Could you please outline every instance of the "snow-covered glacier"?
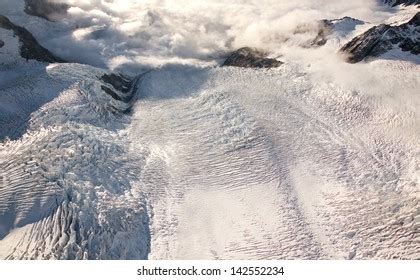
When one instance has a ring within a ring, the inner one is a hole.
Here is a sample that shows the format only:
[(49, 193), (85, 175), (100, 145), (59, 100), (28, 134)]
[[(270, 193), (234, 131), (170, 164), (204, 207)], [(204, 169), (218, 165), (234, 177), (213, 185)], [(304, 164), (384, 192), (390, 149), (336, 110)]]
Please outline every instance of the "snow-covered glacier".
[[(43, 105), (30, 116), (26, 133), (14, 141), (7, 141), (2, 144), (0, 166), (1, 187), (0, 192), (0, 244), (0, 257), (5, 258), (57, 258), (61, 259), (136, 258), (146, 258), (149, 245), (148, 218), (141, 193), (132, 183), (140, 170), (138, 164), (142, 160), (127, 155), (126, 138), (120, 130), (129, 121), (119, 111), (115, 112), (118, 107), (125, 109), (127, 105), (113, 99), (101, 90), (99, 79), (106, 72), (91, 67), (73, 64), (49, 65), (42, 76), (38, 74), (36, 80), (27, 81), (19, 80), (17, 87), (13, 87), (14, 93), (18, 89), (28, 97), (32, 94), (42, 96), (48, 87), (59, 84), (62, 88), (53, 100)], [(6, 89), (11, 84), (14, 80), (5, 84)]]
[(147, 146), (148, 160), (138, 184), (147, 194), (151, 218), (151, 258), (201, 258), (241, 259), (256, 258), (417, 258), (419, 250), (418, 213), (418, 135), (415, 128), (416, 119), (411, 112), (394, 109), (382, 103), (381, 97), (364, 95), (324, 81), (314, 82), (299, 65), (289, 65), (275, 70), (246, 70), (234, 68), (161, 70), (146, 75), (142, 81), (141, 91), (142, 97), (136, 104), (132, 121), (128, 129), (132, 151), (143, 151)]
[[(192, 27), (183, 21), (196, 9), (208, 5), (210, 11), (241, 11), (248, 16), (255, 6), (259, 17), (273, 24), (293, 21), (305, 5), (315, 11), (323, 11), (312, 0), (296, 6), (284, 3), (285, 19), (267, 12), (275, 3), (257, 4), (251, 1), (220, 6), (217, 0), (208, 4), (198, 1), (185, 11), (176, 5), (160, 6), (149, 0), (142, 11), (149, 20), (149, 29), (133, 20), (125, 9), (104, 3), (88, 4), (82, 1), (60, 1), (70, 5), (68, 12), (79, 20), (77, 27), (71, 17), (51, 20), (23, 13), (27, 1), (0, 4), (10, 21), (31, 31), (40, 43), (66, 62), (48, 62), (22, 58), (23, 39), (11, 30), (0, 28), (0, 119), (0, 259), (420, 259), (420, 99), (418, 91), (420, 84), (418, 55), (389, 47), (385, 53), (356, 64), (348, 64), (340, 47), (380, 22), (402, 26), (418, 13), (416, 5), (391, 8), (355, 1), (354, 6), (336, 2), (332, 9), (318, 14), (331, 20), (306, 25), (296, 24), (283, 33), (277, 30), (262, 54), (282, 62), (270, 68), (219, 67), (227, 52), (250, 39), (238, 36), (219, 48), (209, 39), (218, 39), (231, 23), (228, 35), (248, 23), (246, 18), (236, 24), (221, 16), (219, 26), (206, 14), (197, 18), (206, 20), (195, 43), (188, 41), (190, 49), (181, 50), (166, 41), (170, 37), (180, 44)], [(104, 55), (94, 66), (73, 62), (81, 50)], [(113, 33), (116, 20), (129, 17), (126, 33)], [(170, 21), (186, 24), (176, 37)], [(350, 11), (361, 19), (343, 18), (343, 13)], [(413, 26), (412, 41), (417, 42), (418, 26)], [(245, 32), (259, 33), (262, 27), (255, 26)], [(135, 35), (146, 41), (138, 46)], [(58, 45), (56, 38), (62, 38), (65, 45)]]

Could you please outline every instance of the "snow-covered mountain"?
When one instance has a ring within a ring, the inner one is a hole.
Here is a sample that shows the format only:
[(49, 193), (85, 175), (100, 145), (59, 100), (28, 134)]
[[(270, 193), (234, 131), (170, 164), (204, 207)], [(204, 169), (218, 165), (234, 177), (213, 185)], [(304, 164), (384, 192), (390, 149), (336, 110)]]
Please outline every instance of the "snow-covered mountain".
[[(20, 57), (24, 58), (28, 60), (35, 60), (43, 62), (47, 62), (51, 63), (58, 62), (63, 62), (65, 61), (53, 55), (51, 52), (40, 45), (30, 32), (24, 28), (16, 25), (11, 22), (6, 16), (0, 15), (0, 27), (3, 31), (5, 37), (9, 35), (6, 30), (12, 31), (14, 37), (18, 39), (19, 43), (19, 53), (15, 52), (18, 49), (14, 48), (11, 48), (9, 53), (17, 58)], [(7, 40), (8, 44), (13, 40)]]
[(402, 50), (404, 52), (409, 52), (415, 55), (420, 55), (420, 12), (418, 12), (411, 20), (406, 23), (400, 25), (394, 26), (383, 24), (373, 27), (364, 33), (356, 37), (341, 48), (341, 52), (346, 53), (348, 62), (358, 62), (368, 57), (376, 57), (388, 52), (394, 48)]
[(392, 6), (403, 5), (407, 6), (408, 5), (420, 5), (420, 1), (418, 0), (384, 0), (384, 3), (388, 4)]
[(315, 1), (266, 1), (262, 4), (251, 1), (198, 1), (167, 4), (159, 1), (10, 1), (0, 0), (0, 259), (402, 259), (420, 259), (420, 99), (418, 7), (389, 1), (389, 8), (376, 1), (332, 1), (322, 7)]

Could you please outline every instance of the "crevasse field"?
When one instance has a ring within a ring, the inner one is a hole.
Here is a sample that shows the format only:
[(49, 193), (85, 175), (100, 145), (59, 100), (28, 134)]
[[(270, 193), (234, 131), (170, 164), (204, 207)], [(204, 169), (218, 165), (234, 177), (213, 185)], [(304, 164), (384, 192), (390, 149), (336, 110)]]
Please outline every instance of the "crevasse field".
[[(10, 30), (0, 29), (0, 39), (5, 43), (0, 52), (0, 259), (420, 259), (420, 57), (396, 49), (370, 60), (355, 64), (346, 63), (338, 51), (341, 45), (379, 23), (397, 24), (410, 20), (419, 9), (411, 6), (391, 8), (375, 1), (251, 1), (66, 1), (71, 7), (66, 15), (50, 21), (23, 13), (24, 1), (0, 0), (0, 13), (31, 32), (43, 46), (69, 62), (48, 64), (20, 58), (18, 38)], [(257, 69), (219, 66), (230, 52), (245, 46), (261, 48), (284, 63), (279, 68)], [(324, 19), (338, 19), (345, 16), (361, 19), (360, 25), (345, 21), (336, 27), (325, 45), (317, 48), (302, 47), (301, 43), (313, 37), (312, 31), (303, 34), (292, 32), (299, 24)], [(118, 100), (100, 90), (104, 83), (99, 77), (112, 71), (123, 73), (133, 80), (131, 101)]]

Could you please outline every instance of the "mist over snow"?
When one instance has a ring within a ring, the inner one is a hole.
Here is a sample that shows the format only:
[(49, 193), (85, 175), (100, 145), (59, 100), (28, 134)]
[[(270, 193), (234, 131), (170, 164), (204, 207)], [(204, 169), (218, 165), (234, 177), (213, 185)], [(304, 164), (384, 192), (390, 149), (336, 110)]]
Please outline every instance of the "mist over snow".
[[(178, 64), (199, 67), (218, 65), (231, 51), (245, 46), (258, 48), (284, 60), (312, 66), (307, 70), (324, 74), (332, 79), (354, 87), (356, 91), (365, 89), (374, 93), (395, 92), (392, 88), (383, 88), (381, 82), (385, 74), (379, 69), (372, 69), (372, 66), (347, 65), (337, 53), (338, 46), (377, 23), (381, 23), (391, 18), (394, 12), (376, 0), (325, 0), (321, 1), (307, 0), (300, 1), (256, 0), (229, 1), (211, 0), (188, 0), (170, 1), (148, 0), (50, 0), (56, 2), (70, 4), (68, 14), (57, 20), (63, 30), (53, 30), (53, 37), (32, 26), (34, 33), (39, 34), (41, 41), (58, 55), (68, 60), (135, 74), (144, 70), (171, 64)], [(306, 49), (299, 46), (301, 42), (314, 37), (318, 32), (317, 21), (325, 19), (339, 19), (346, 16), (361, 20), (369, 24), (354, 27), (349, 33), (341, 34), (341, 38), (329, 41), (324, 47)], [(303, 23), (315, 27), (302, 34), (297, 34), (295, 29)], [(417, 90), (410, 88), (404, 91), (411, 92)]]
[(95, 0), (91, 1), (73, 0), (50, 0), (62, 3), (68, 3), (71, 7), (65, 17), (57, 20), (63, 24), (62, 29), (52, 36), (42, 36), (42, 30), (36, 30), (36, 26), (32, 26), (33, 32), (39, 34), (43, 43), (58, 54), (71, 61), (86, 62), (93, 65), (115, 69), (130, 66), (161, 66), (169, 63), (195, 65), (214, 64), (230, 51), (245, 46), (262, 48), (279, 56), (278, 51), (283, 46), (284, 38), (294, 36), (296, 41), (305, 40), (298, 36), (310, 36), (312, 34), (292, 35), (297, 26), (304, 23), (316, 24), (315, 20), (340, 18), (348, 16), (371, 22), (381, 22), (391, 14), (385, 7), (379, 7), (377, 0), (359, 0), (355, 1), (337, 0), (315, 1), (311, 0), (295, 1), (282, 1), (272, 0), (256, 1), (252, 0), (244, 1), (221, 1), (217, 0), (195, 1), (182, 0), (178, 1), (136, 0)]

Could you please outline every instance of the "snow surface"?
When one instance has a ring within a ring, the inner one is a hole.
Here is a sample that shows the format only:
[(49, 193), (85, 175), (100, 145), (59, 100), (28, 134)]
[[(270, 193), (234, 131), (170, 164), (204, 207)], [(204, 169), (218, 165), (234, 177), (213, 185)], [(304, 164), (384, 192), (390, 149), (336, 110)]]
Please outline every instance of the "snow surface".
[[(58, 96), (30, 114), (25, 134), (16, 141), (5, 141), (0, 147), (0, 258), (81, 259), (140, 259), (148, 257), (148, 217), (144, 208), (140, 191), (135, 189), (131, 183), (140, 169), (134, 163), (142, 159), (128, 157), (125, 152), (124, 141), (125, 136), (117, 129), (124, 126), (128, 119), (111, 111), (111, 106), (118, 107), (119, 103), (100, 90), (99, 77), (106, 72), (87, 66), (72, 64), (43, 66), (45, 73), (38, 76), (44, 81), (28, 80), (25, 71), (20, 78), (14, 77), (6, 85), (15, 82), (22, 97), (35, 96), (37, 102), (45, 98), (45, 88), (53, 88)], [(25, 112), (33, 107), (33, 99), (26, 104), (22, 99), (18, 99)], [(52, 87), (55, 84), (61, 85), (62, 90)]]
[(115, 116), (99, 106), (104, 100), (87, 98), (96, 89), (77, 79), (92, 77), (99, 71), (85, 66), (63, 64), (47, 67), (48, 75), (69, 85), (59, 96), (36, 111), (31, 116), (27, 133), (18, 140), (4, 142), (1, 147), (0, 230), (0, 258), (102, 258), (179, 258), (252, 259), (289, 258), (418, 258), (420, 250), (419, 211), (418, 119), (413, 111), (394, 108), (377, 96), (363, 95), (323, 81), (317, 82), (298, 65), (288, 65), (276, 70), (248, 70), (233, 68), (169, 68), (150, 72), (139, 81), (138, 99), (132, 116)]
[[(270, 51), (280, 55), (285, 64), (276, 69), (246, 69), (231, 67), (208, 67), (218, 60), (213, 56), (236, 45), (215, 47), (213, 43), (226, 34), (219, 25), (205, 27), (215, 31), (197, 36), (197, 44), (183, 41), (197, 25), (210, 19), (204, 15), (190, 25), (185, 25), (185, 19), (205, 5), (201, 2), (181, 14), (178, 4), (159, 9), (150, 1), (148, 8), (141, 12), (155, 20), (156, 26), (142, 35), (153, 35), (149, 46), (153, 63), (165, 65), (134, 77), (135, 102), (130, 114), (121, 114), (131, 105), (114, 99), (100, 88), (105, 83), (99, 78), (110, 71), (85, 65), (70, 63), (49, 65), (21, 59), (18, 54), (18, 42), (11, 32), (0, 29), (0, 39), (5, 42), (0, 54), (0, 259), (362, 259), (420, 259), (420, 102), (418, 90), (420, 83), (418, 58), (395, 50), (374, 61), (353, 65), (346, 64), (336, 53), (337, 47), (385, 17), (390, 22), (404, 21), (414, 12), (413, 7), (373, 12), (371, 5), (359, 11), (366, 1), (357, 1), (349, 6), (341, 3), (313, 18), (329, 15), (335, 18), (360, 14), (365, 24), (342, 21), (325, 46), (315, 49), (278, 46), (268, 39)], [(109, 68), (115, 60), (130, 61), (125, 69), (128, 73), (151, 65), (141, 60), (150, 53), (126, 47), (112, 51), (112, 36), (99, 42), (84, 38), (106, 17), (99, 9), (107, 11), (116, 23), (105, 26), (114, 29), (128, 11), (98, 4), (97, 11), (82, 2), (79, 10), (73, 8), (85, 21), (82, 30), (73, 30), (72, 22), (54, 23), (22, 14), (23, 2), (1, 3), (2, 12), (37, 35), (37, 39), (58, 51), (68, 40), (56, 44), (47, 38), (71, 38), (70, 56), (80, 55), (85, 62)], [(155, 38), (173, 31), (176, 24), (184, 27), (175, 50)], [(252, 5), (235, 3), (227, 11), (241, 11), (253, 19)], [(279, 9), (291, 13), (285, 20), (300, 14), (295, 4)], [(274, 1), (268, 1), (259, 12), (267, 20), (267, 13)], [(302, 1), (311, 8), (310, 16), (319, 8), (316, 1)], [(249, 22), (245, 20), (234, 29), (237, 36)], [(244, 35), (257, 34), (265, 28), (261, 24)], [(237, 43), (246, 41), (254, 36), (234, 37)], [(213, 13), (221, 7), (215, 1), (209, 10)], [(225, 24), (239, 18), (229, 19), (227, 12), (222, 18)], [(88, 57), (93, 52), (98, 53), (102, 58)], [(80, 40), (88, 44), (75, 48)], [(167, 15), (179, 15), (167, 21)], [(78, 34), (85, 39), (73, 40)]]
[[(147, 194), (151, 220), (151, 258), (209, 259), (350, 258), (418, 258), (420, 250), (418, 223), (419, 207), (418, 156), (419, 138), (414, 128), (419, 124), (410, 112), (396, 112), (383, 105), (379, 97), (362, 95), (324, 82), (315, 82), (296, 65), (269, 71), (247, 70), (231, 68), (198, 70), (184, 69), (155, 71), (149, 74), (142, 80), (141, 95), (129, 131), (132, 152), (144, 154), (145, 146), (149, 156), (138, 183)], [(163, 95), (171, 88), (171, 97)]]

